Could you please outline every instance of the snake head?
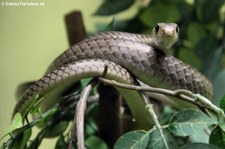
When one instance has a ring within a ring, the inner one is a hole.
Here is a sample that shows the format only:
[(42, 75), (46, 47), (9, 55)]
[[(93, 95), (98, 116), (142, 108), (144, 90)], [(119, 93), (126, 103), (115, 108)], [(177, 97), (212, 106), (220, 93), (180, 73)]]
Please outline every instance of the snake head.
[(177, 24), (173, 23), (158, 23), (154, 28), (152, 33), (152, 37), (153, 41), (155, 47), (160, 49), (164, 51), (165, 51), (172, 47), (174, 43), (178, 40), (179, 34), (179, 28)]

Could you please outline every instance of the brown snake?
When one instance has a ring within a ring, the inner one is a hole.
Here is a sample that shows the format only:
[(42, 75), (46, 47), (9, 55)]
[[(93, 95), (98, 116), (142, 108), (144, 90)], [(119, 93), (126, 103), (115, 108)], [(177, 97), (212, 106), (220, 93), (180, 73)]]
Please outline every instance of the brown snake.
[[(69, 87), (80, 80), (89, 77), (97, 77), (102, 75), (106, 64), (109, 68), (105, 77), (108, 79), (115, 80), (122, 83), (133, 84), (134, 82), (133, 78), (130, 74), (134, 75), (139, 80), (150, 86), (171, 89), (186, 89), (191, 91), (194, 93), (198, 93), (208, 98), (212, 98), (213, 94), (212, 86), (209, 80), (195, 69), (172, 56), (166, 54), (164, 51), (169, 49), (178, 39), (179, 28), (173, 23), (169, 24), (159, 23), (153, 30), (152, 35), (142, 35), (119, 32), (109, 32), (101, 33), (86, 39), (73, 46), (56, 58), (49, 68), (45, 76), (30, 86), (16, 105), (14, 110), (14, 114), (18, 112), (22, 114), (23, 118), (29, 111), (29, 110), (37, 100), (43, 97), (43, 103), (51, 105)], [(135, 91), (130, 91), (123, 89), (118, 89), (127, 102), (136, 120), (140, 123), (151, 123), (150, 120), (142, 120), (146, 118), (146, 111), (143, 109), (146, 103), (140, 100), (140, 95)]]

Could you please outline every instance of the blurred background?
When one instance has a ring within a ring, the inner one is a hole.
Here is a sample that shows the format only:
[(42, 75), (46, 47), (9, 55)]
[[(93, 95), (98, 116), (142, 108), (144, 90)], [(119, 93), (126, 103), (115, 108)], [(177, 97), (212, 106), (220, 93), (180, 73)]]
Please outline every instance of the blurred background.
[[(41, 77), (53, 59), (69, 47), (64, 20), (64, 16), (74, 10), (81, 10), (85, 26), (87, 33), (92, 34), (99, 31), (110, 30), (120, 30), (129, 32), (144, 33), (150, 33), (156, 22), (176, 22), (180, 27), (180, 39), (173, 49), (171, 53), (205, 74), (213, 82), (215, 90), (215, 98), (214, 103), (218, 105), (220, 98), (225, 94), (225, 58), (224, 54), (225, 44), (224, 32), (225, 24), (224, 22), (225, 14), (224, 0), (211, 1), (197, 0), (199, 1), (191, 0), (151, 0), (153, 1), (145, 0), (85, 0), (85, 2), (81, 0), (67, 0), (63, 1), (57, 0), (34, 0), (31, 2), (42, 2), (45, 6), (6, 6), (6, 2), (12, 2), (7, 0), (0, 0), (0, 66), (0, 137), (7, 131), (10, 124), (11, 115), (16, 102), (15, 94), (18, 85), (25, 82), (35, 80)], [(14, 0), (13, 2), (27, 2), (26, 0)]]

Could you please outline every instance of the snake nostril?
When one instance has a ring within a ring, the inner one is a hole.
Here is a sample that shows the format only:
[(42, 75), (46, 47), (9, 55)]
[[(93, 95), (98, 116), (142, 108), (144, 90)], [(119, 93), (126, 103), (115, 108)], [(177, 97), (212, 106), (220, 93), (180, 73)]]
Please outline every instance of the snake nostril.
[(173, 34), (174, 33), (169, 32), (165, 33), (165, 36), (170, 37), (174, 36), (173, 35)]
[(162, 29), (162, 34), (166, 37), (173, 37), (175, 33), (175, 30), (167, 29)]
[(169, 30), (165, 31), (165, 29), (163, 32), (166, 37), (173, 37), (175, 34), (175, 30)]

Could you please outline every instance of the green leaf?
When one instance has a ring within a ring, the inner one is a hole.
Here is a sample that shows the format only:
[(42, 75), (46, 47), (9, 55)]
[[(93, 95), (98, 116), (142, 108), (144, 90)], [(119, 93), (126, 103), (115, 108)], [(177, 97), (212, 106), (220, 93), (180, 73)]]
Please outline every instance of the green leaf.
[(96, 123), (96, 119), (98, 119), (99, 113), (99, 103), (95, 101), (94, 101), (90, 103), (86, 110), (85, 116), (86, 118), (86, 122), (84, 126), (85, 128), (85, 134), (88, 136), (92, 135), (97, 133), (99, 129), (97, 124)]
[[(184, 62), (192, 66), (197, 69), (199, 69), (201, 65), (201, 61), (200, 60), (197, 56), (194, 50), (192, 49), (187, 49), (181, 48), (179, 51), (179, 56), (178, 54), (179, 59), (180, 59)], [(191, 60), (190, 62), (190, 58), (191, 56)]]
[(222, 149), (214, 145), (202, 143), (191, 143), (189, 144), (188, 144), (182, 147), (181, 149), (195, 149), (193, 148), (198, 149)]
[(196, 3), (196, 12), (198, 20), (203, 22), (205, 23), (209, 23), (214, 21), (218, 21), (219, 19), (219, 11), (221, 6), (222, 8), (224, 1), (225, 0), (218, 0), (214, 1), (208, 0), (197, 0)]
[[(217, 48), (215, 48), (213, 47), (217, 45), (216, 39), (211, 39), (213, 40), (208, 40), (201, 44), (206, 44), (205, 47), (207, 49), (203, 49), (209, 52), (207, 53), (202, 52), (203, 57), (204, 56), (203, 60), (202, 71), (209, 79), (214, 80), (215, 80), (215, 77), (220, 73), (224, 66), (223, 65), (223, 59), (222, 61), (223, 55), (223, 49), (221, 47)], [(205, 42), (209, 42), (209, 46), (208, 43)], [(210, 42), (212, 43), (210, 46)], [(224, 84), (219, 84), (222, 85)], [(223, 92), (224, 94), (224, 89)], [(206, 46), (208, 45), (208, 47)]]
[[(162, 138), (160, 134), (159, 130), (155, 130), (157, 129), (153, 130), (150, 134), (149, 132), (149, 140), (147, 148), (152, 149), (165, 149), (165, 146)], [(163, 128), (163, 133), (166, 139), (167, 143), (171, 149), (174, 148), (178, 148), (178, 145), (176, 144), (176, 140), (174, 140), (173, 136), (171, 134), (168, 130), (164, 129)]]
[(46, 129), (45, 137), (52, 138), (60, 135), (63, 134), (63, 133), (67, 128), (69, 124), (69, 122), (67, 121), (61, 121), (55, 124), (50, 127), (48, 127), (47, 131)]
[(87, 136), (89, 136), (97, 133), (98, 129), (98, 127), (94, 121), (95, 120), (90, 119), (87, 119), (85, 125), (85, 131)]
[(41, 97), (37, 94), (35, 98), (36, 101), (30, 110), (30, 113), (35, 114), (35, 113), (39, 113), (39, 109), (42, 102), (43, 97)]
[(55, 149), (66, 149), (67, 147), (67, 142), (66, 144), (65, 139), (63, 135), (61, 135), (57, 141), (55, 147)]
[(216, 101), (214, 101), (214, 104), (218, 105), (219, 101), (219, 99), (220, 99), (224, 96), (225, 90), (225, 78), (224, 80), (225, 76), (225, 69), (223, 69), (216, 77), (214, 80), (214, 85), (215, 97)]
[(85, 141), (85, 145), (86, 145), (88, 149), (107, 149), (107, 146), (105, 142), (99, 138), (95, 136), (92, 136), (88, 137)]
[(132, 149), (130, 148), (135, 149), (145, 149), (147, 147), (149, 139), (149, 135), (146, 131), (139, 130), (135, 131), (129, 132), (119, 138), (116, 143), (114, 147), (114, 149), (129, 149), (127, 148)]
[(212, 58), (215, 57), (214, 54), (218, 49), (218, 54), (221, 51), (218, 47), (219, 43), (217, 39), (216, 39), (214, 35), (210, 34), (210, 36), (206, 36), (206, 37), (198, 41), (198, 42), (195, 49), (196, 50), (196, 54), (203, 60), (201, 61), (206, 61), (206, 60), (210, 62), (211, 59), (208, 58)]
[(31, 136), (32, 132), (31, 128), (28, 128), (28, 129), (24, 131), (23, 136), (21, 143), (20, 149), (21, 148), (26, 148), (28, 142)]
[(169, 128), (175, 135), (180, 136), (188, 136), (196, 132), (198, 132), (198, 130), (205, 128), (213, 124), (216, 124), (216, 121), (215, 121), (207, 116), (207, 115), (200, 111), (196, 110), (183, 110), (174, 115), (171, 119), (169, 124)]
[(225, 110), (225, 95), (221, 98), (220, 103), (220, 108), (224, 110)]
[(176, 22), (181, 18), (180, 13), (176, 6), (172, 5), (161, 4), (161, 3), (157, 5), (156, 5), (153, 7), (149, 7), (142, 12), (139, 16), (140, 20), (146, 25), (150, 27), (153, 27), (156, 23), (163, 22)]
[(15, 130), (22, 127), (23, 125), (22, 115), (20, 113), (16, 113), (13, 118), (12, 121), (12, 122), (9, 129), (5, 135), (0, 138), (0, 141), (9, 134), (13, 132)]
[(11, 149), (13, 144), (13, 138), (11, 138), (13, 137), (9, 138), (7, 142), (4, 142), (3, 145), (2, 143), (0, 147), (2, 147), (2, 149)]
[(179, 3), (180, 12), (182, 17), (180, 18), (186, 18), (190, 16), (193, 12), (193, 6), (189, 4), (188, 3), (183, 1), (183, 3), (182, 1), (180, 5)]
[[(25, 129), (17, 131), (13, 138), (11, 138), (11, 142), (7, 142), (7, 145), (9, 149), (13, 148), (14, 149), (26, 149), (27, 147), (28, 142), (31, 136), (31, 128), (26, 128), (28, 129)], [(18, 132), (20, 131), (21, 133)]]
[(200, 24), (196, 22), (192, 22), (188, 27), (187, 33), (187, 37), (188, 41), (189, 41), (193, 44), (193, 48), (199, 40), (203, 38), (207, 35), (206, 32), (205, 28)]
[[(88, 85), (92, 78), (85, 78), (87, 79), (83, 79), (81, 80), (81, 84), (80, 91), (81, 91)], [(90, 96), (95, 95), (96, 95), (96, 88), (95, 88), (91, 91)]]
[(21, 148), (22, 144), (23, 139), (22, 141), (23, 135), (24, 134), (22, 134), (18, 136), (14, 139), (13, 140), (12, 147), (10, 148), (15, 149), (21, 149), (20, 146)]
[[(137, 24), (131, 23), (128, 21), (122, 20), (118, 20), (114, 18), (113, 17), (114, 21), (112, 23), (112, 21), (109, 23), (97, 23), (96, 25), (96, 29), (97, 31), (96, 32), (111, 31), (120, 31), (118, 30), (123, 31), (121, 30), (129, 32), (129, 29), (131, 28)], [(129, 28), (128, 30), (124, 30), (128, 25), (129, 27)]]
[(114, 30), (114, 28), (115, 18), (113, 18), (111, 22), (106, 26), (105, 31), (110, 31)]
[(174, 114), (176, 111), (170, 106), (165, 106), (163, 110), (163, 113), (160, 114), (160, 116), (159, 120), (161, 125), (168, 124), (170, 119)]
[(36, 121), (31, 122), (36, 124), (33, 125), (37, 125), (42, 126), (44, 123), (45, 125), (45, 123), (49, 117), (50, 118), (53, 114), (56, 114), (54, 113), (58, 110), (56, 109), (58, 108), (54, 107), (48, 110), (48, 111), (41, 115), (42, 116), (38, 119), (36, 119)]
[(115, 1), (105, 0), (102, 5), (98, 8), (97, 12), (95, 12), (95, 15), (111, 15), (122, 11), (126, 9), (127, 9), (134, 4), (134, 0), (117, 0)]
[(38, 148), (38, 147), (41, 143), (45, 135), (45, 131), (46, 133), (45, 129), (42, 129), (36, 136), (34, 140), (32, 140), (30, 144), (28, 145), (30, 145), (29, 148), (29, 149)]
[(225, 148), (225, 133), (219, 126), (215, 128), (212, 132), (209, 139), (209, 143), (212, 144), (213, 144), (222, 148)]
[(12, 120), (12, 122), (9, 129), (8, 133), (10, 133), (15, 130), (23, 126), (22, 120), (23, 122), (22, 117), (22, 115), (20, 113), (16, 113)]
[(200, 129), (199, 128), (198, 133), (195, 133), (189, 136), (189, 141), (193, 143), (196, 142), (208, 143), (209, 137), (209, 136), (205, 130), (204, 129)]

